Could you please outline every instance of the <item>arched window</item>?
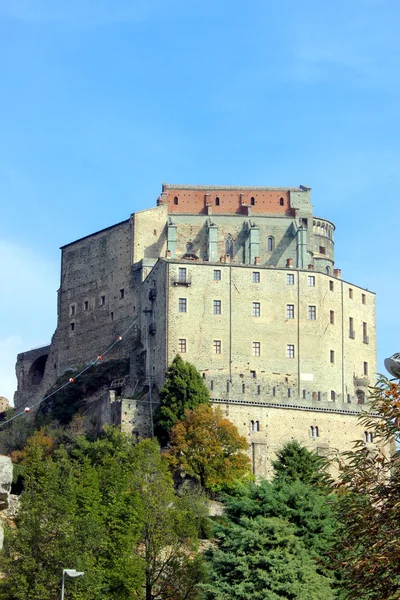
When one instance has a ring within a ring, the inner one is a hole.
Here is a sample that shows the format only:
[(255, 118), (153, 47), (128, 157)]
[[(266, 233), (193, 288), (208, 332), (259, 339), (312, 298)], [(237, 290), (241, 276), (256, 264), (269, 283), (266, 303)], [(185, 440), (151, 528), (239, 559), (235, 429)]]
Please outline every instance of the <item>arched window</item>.
[(284, 206), (284, 200), (281, 196), (280, 201), (280, 206)]
[(310, 426), (309, 433), (310, 431), (310, 436), (313, 437), (314, 437), (314, 427), (312, 426)]
[(256, 431), (260, 431), (260, 425), (259, 421), (256, 421), (255, 424), (255, 429)]
[(373, 434), (371, 432), (365, 431), (364, 432), (364, 441), (367, 443), (372, 443), (373, 441)]
[(357, 398), (357, 402), (360, 406), (361, 405), (365, 404), (365, 393), (361, 390), (357, 390), (356, 393)]
[(314, 433), (315, 437), (319, 437), (319, 430), (318, 426), (315, 426)]
[(216, 197), (215, 201), (215, 205), (218, 206), (220, 205), (220, 201), (219, 197)]
[(251, 197), (250, 202), (250, 203), (253, 207), (255, 204), (255, 198), (253, 197)]
[(178, 197), (174, 197), (174, 205), (178, 205)]
[(267, 242), (267, 250), (270, 252), (274, 250), (274, 238), (271, 236), (269, 236)]
[(228, 234), (225, 239), (225, 254), (230, 256), (231, 258), (233, 255), (233, 240), (231, 234)]
[(330, 275), (331, 271), (330, 267), (328, 265), (325, 269), (325, 273), (328, 275)]
[(253, 432), (255, 431), (255, 423), (252, 419), (250, 422), (250, 431)]

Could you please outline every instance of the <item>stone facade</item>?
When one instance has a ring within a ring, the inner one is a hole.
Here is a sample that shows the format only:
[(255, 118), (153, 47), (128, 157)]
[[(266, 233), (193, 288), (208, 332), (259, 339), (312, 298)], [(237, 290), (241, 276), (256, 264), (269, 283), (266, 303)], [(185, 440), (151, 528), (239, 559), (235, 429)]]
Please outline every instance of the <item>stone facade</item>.
[(296, 439), (321, 452), (348, 448), (352, 440), (364, 435), (356, 421), (376, 372), (375, 294), (343, 280), (334, 263), (334, 224), (313, 214), (309, 188), (253, 188), (164, 185), (156, 207), (133, 214), (129, 220), (62, 247), (61, 285), (58, 297), (58, 325), (50, 346), (19, 355), (17, 363), (18, 389), (15, 400), (17, 406), (37, 400), (61, 374), (85, 366), (129, 328), (121, 343), (114, 346), (108, 358), (130, 358), (130, 374), (116, 394), (114, 386), (110, 396), (112, 411), (103, 407), (104, 418), (120, 423), (123, 429), (141, 437), (151, 434), (151, 408), (157, 401), (156, 390), (162, 386), (166, 368), (178, 352), (202, 373), (212, 398), (249, 439), (255, 474), (268, 476), (270, 458), (288, 439)]

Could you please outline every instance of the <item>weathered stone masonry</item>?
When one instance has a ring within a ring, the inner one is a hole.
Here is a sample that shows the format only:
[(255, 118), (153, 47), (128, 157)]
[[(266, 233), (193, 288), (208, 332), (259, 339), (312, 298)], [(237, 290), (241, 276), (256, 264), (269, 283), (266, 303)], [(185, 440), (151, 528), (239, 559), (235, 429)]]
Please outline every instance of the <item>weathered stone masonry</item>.
[(287, 440), (296, 439), (323, 454), (335, 448), (343, 450), (355, 439), (365, 435), (356, 420), (376, 371), (375, 316), (375, 294), (342, 280), (340, 271), (334, 265), (334, 225), (326, 219), (314, 217), (309, 188), (267, 188), (164, 185), (156, 207), (133, 214), (130, 219), (63, 247), (57, 328), (50, 346), (17, 356), (18, 390), (15, 397), (16, 406), (33, 403), (64, 372), (84, 365), (134, 322), (123, 344), (115, 346), (110, 358), (130, 358), (130, 376), (115, 384), (111, 397), (112, 404), (119, 403), (118, 419), (123, 429), (141, 437), (151, 431), (149, 396), (140, 401), (128, 398), (140, 390), (150, 390), (154, 402), (168, 366), (177, 352), (197, 366), (209, 388), (211, 396), (250, 441), (254, 472), (268, 476), (270, 459)]

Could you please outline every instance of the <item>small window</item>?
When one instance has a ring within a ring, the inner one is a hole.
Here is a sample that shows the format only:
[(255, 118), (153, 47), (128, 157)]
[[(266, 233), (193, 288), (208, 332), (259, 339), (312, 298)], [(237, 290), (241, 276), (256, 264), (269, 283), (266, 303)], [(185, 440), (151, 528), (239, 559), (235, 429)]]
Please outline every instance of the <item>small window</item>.
[(330, 276), (331, 270), (329, 266), (326, 266), (325, 271), (325, 272), (328, 276), (329, 274)]
[(294, 345), (287, 345), (287, 358), (294, 359), (295, 357), (295, 349)]
[(360, 405), (364, 405), (365, 403), (365, 393), (361, 390), (357, 390), (356, 393), (357, 399), (357, 403)]
[(219, 197), (216, 197), (215, 201), (215, 205), (218, 206), (220, 205), (220, 201)]
[(252, 313), (253, 317), (260, 317), (260, 303), (258, 302), (253, 302), (252, 305)]
[(114, 312), (112, 312), (110, 313), (111, 321), (115, 320), (114, 319)]
[(281, 196), (280, 201), (280, 206), (284, 206), (284, 200)]
[(365, 322), (363, 322), (363, 335), (364, 337), (368, 335), (367, 323)]
[(213, 300), (213, 314), (216, 315), (220, 315), (221, 313), (221, 300)]
[(317, 396), (317, 400), (320, 401), (321, 401), (321, 393), (322, 392), (318, 391)]
[(258, 272), (253, 272), (252, 277), (252, 279), (253, 283), (259, 283), (260, 281), (260, 272), (256, 271)]
[(119, 291), (119, 299), (124, 299), (125, 293), (124, 288), (121, 288)]
[(353, 297), (353, 289), (351, 288), (349, 288), (349, 298), (352, 299)]
[(253, 197), (251, 197), (250, 202), (251, 206), (254, 206), (255, 204), (255, 198)]
[(302, 398), (305, 399), (306, 399), (306, 391), (307, 390), (303, 389), (302, 394)]
[(366, 304), (366, 295), (364, 294), (362, 294), (362, 304)]
[(229, 392), (230, 390), (230, 383), (228, 380), (226, 386), (226, 391)]
[(257, 394), (260, 395), (261, 393), (261, 387), (259, 384), (257, 387)]
[(369, 363), (365, 362), (363, 364), (363, 371), (364, 375), (368, 375), (368, 364)]
[(289, 399), (291, 396), (291, 390), (289, 387), (287, 390), (287, 395)]
[(205, 379), (206, 379), (206, 374), (204, 371), (202, 374), (202, 378)]
[(311, 320), (316, 320), (316, 306), (311, 305), (309, 306), (308, 307), (308, 319)]
[(75, 305), (71, 305), (70, 308), (70, 316), (74, 316), (76, 311), (76, 309)]
[(331, 390), (330, 397), (331, 401), (335, 401), (336, 399), (336, 395), (335, 391)]
[(75, 324), (76, 323), (72, 322), (70, 324), (70, 330), (73, 331), (75, 330)]
[(272, 389), (272, 394), (275, 398), (276, 394), (276, 389), (275, 385)]
[(256, 371), (254, 370), (250, 370), (250, 378), (256, 378)]
[(212, 379), (210, 382), (210, 389), (212, 392), (214, 388), (214, 384)]
[(294, 305), (292, 304), (288, 304), (286, 307), (286, 318), (289, 319), (294, 319)]
[(267, 249), (270, 253), (271, 252), (274, 250), (274, 238), (271, 236), (269, 236), (267, 242)]
[(86, 299), (84, 302), (84, 311), (87, 311), (89, 308), (89, 303)]
[(245, 385), (243, 382), (242, 387), (242, 393), (245, 393)]
[(370, 432), (365, 431), (364, 434), (364, 441), (367, 443), (372, 443), (373, 441), (373, 434)]
[(335, 362), (335, 354), (334, 350), (330, 350), (330, 362), (333, 363)]
[(324, 255), (326, 254), (326, 250), (325, 247), (321, 246), (319, 248), (319, 253)]
[(331, 310), (330, 313), (330, 324), (334, 324), (335, 320), (335, 314), (333, 310)]
[[(186, 339), (182, 339), (181, 337), (178, 342), (178, 352), (181, 353), (186, 353), (187, 349)], [(202, 375), (205, 377), (205, 374)]]
[(351, 398), (350, 394), (347, 394), (347, 403), (350, 404), (351, 402)]
[(259, 421), (256, 421), (255, 424), (255, 431), (260, 431), (260, 425)]
[(100, 303), (103, 307), (105, 304), (105, 295), (102, 295), (100, 299)]
[(253, 342), (252, 344), (253, 356), (258, 357), (260, 356), (260, 346), (261, 348), (260, 342)]
[(187, 299), (185, 298), (179, 298), (178, 305), (178, 309), (179, 313), (186, 313), (187, 311)]
[(186, 278), (187, 272), (186, 268), (179, 268), (178, 271), (178, 278), (179, 282), (186, 282)]
[(255, 423), (252, 419), (250, 422), (250, 432), (254, 432), (255, 430)]
[(287, 274), (287, 284), (290, 285), (294, 285), (294, 274)]
[(334, 283), (333, 281), (329, 281), (329, 287), (330, 291), (334, 291)]
[(213, 279), (216, 281), (220, 281), (221, 279), (221, 270), (214, 270), (213, 275)]
[(313, 287), (315, 286), (315, 276), (310, 276), (309, 274), (308, 279), (308, 286)]
[(310, 437), (314, 438), (319, 437), (319, 430), (318, 426), (310, 426), (309, 433), (310, 431)]
[(178, 197), (175, 196), (174, 199), (174, 205), (178, 205)]
[(213, 345), (214, 353), (217, 354), (221, 354), (221, 340), (215, 340), (213, 341)]

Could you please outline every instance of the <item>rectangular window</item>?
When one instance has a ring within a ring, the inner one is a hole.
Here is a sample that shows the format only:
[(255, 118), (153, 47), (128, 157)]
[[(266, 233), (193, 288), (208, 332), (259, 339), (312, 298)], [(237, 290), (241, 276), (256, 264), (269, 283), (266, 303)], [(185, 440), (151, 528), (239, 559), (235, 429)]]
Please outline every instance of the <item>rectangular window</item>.
[(70, 325), (71, 332), (72, 331), (76, 330), (75, 329), (75, 324), (73, 321)]
[(105, 295), (102, 295), (100, 299), (100, 303), (103, 307), (105, 304)]
[(308, 286), (314, 287), (315, 285), (315, 276), (310, 276), (309, 274), (308, 279)]
[(86, 312), (89, 308), (89, 303), (86, 299), (86, 301), (84, 301), (84, 309)]
[(367, 323), (365, 322), (363, 322), (363, 335), (364, 337), (368, 335), (367, 330)]
[(187, 272), (186, 268), (179, 268), (178, 271), (178, 280), (181, 282), (186, 282), (186, 272)]
[(331, 390), (331, 396), (330, 394), (331, 401), (335, 401), (336, 399), (336, 395), (335, 391)]
[(124, 293), (124, 288), (121, 288), (119, 291), (119, 297), (120, 299), (124, 299), (125, 291)]
[(221, 313), (221, 300), (213, 300), (213, 314), (218, 315), (222, 314)]
[(349, 403), (351, 403), (351, 399), (350, 394), (347, 394), (347, 403), (351, 404)]
[(309, 307), (308, 305), (308, 319), (311, 320), (316, 320), (316, 306), (314, 306), (310, 305)]
[(353, 297), (353, 289), (351, 288), (349, 288), (349, 298), (352, 299)]
[(290, 285), (294, 285), (294, 274), (287, 274), (287, 284)]
[(329, 287), (330, 291), (334, 291), (334, 283), (333, 281), (329, 281)]
[(187, 349), (186, 343), (186, 339), (179, 339), (178, 344), (178, 352), (181, 353), (186, 353), (186, 347)]
[(295, 346), (293, 345), (287, 345), (287, 358), (295, 359)]
[(260, 303), (258, 302), (253, 302), (252, 305), (252, 315), (255, 317), (260, 317)]
[(260, 352), (261, 346), (260, 342), (253, 342), (252, 347), (253, 352), (253, 356), (258, 357), (260, 356)]
[(187, 311), (187, 299), (185, 298), (179, 298), (178, 309), (180, 313), (186, 313)]
[(321, 254), (325, 254), (326, 252), (326, 251), (325, 247), (321, 246), (319, 248), (319, 253)]
[(333, 324), (334, 324), (334, 319), (335, 315), (334, 311), (331, 310), (330, 313), (330, 323)]
[(335, 355), (334, 350), (330, 350), (330, 362), (333, 363), (335, 362)]
[(221, 340), (215, 340), (213, 341), (213, 345), (214, 353), (217, 354), (221, 354)]
[(290, 304), (288, 304), (286, 308), (286, 318), (289, 319), (294, 319), (294, 305)]
[(253, 272), (252, 277), (252, 279), (253, 283), (259, 283), (260, 281), (260, 272), (256, 271), (258, 272)]
[(307, 390), (303, 389), (302, 394), (302, 398), (305, 399), (306, 399), (306, 391)]
[(366, 304), (366, 295), (364, 294), (362, 294), (362, 303), (365, 304)]
[(221, 270), (214, 270), (213, 275), (213, 279), (216, 281), (220, 281), (221, 279)]
[(256, 378), (256, 371), (252, 370), (250, 372), (250, 378)]
[(75, 314), (75, 305), (71, 305), (70, 308), (70, 316), (74, 316)]
[(368, 364), (369, 363), (365, 362), (363, 364), (363, 371), (364, 375), (368, 375)]

